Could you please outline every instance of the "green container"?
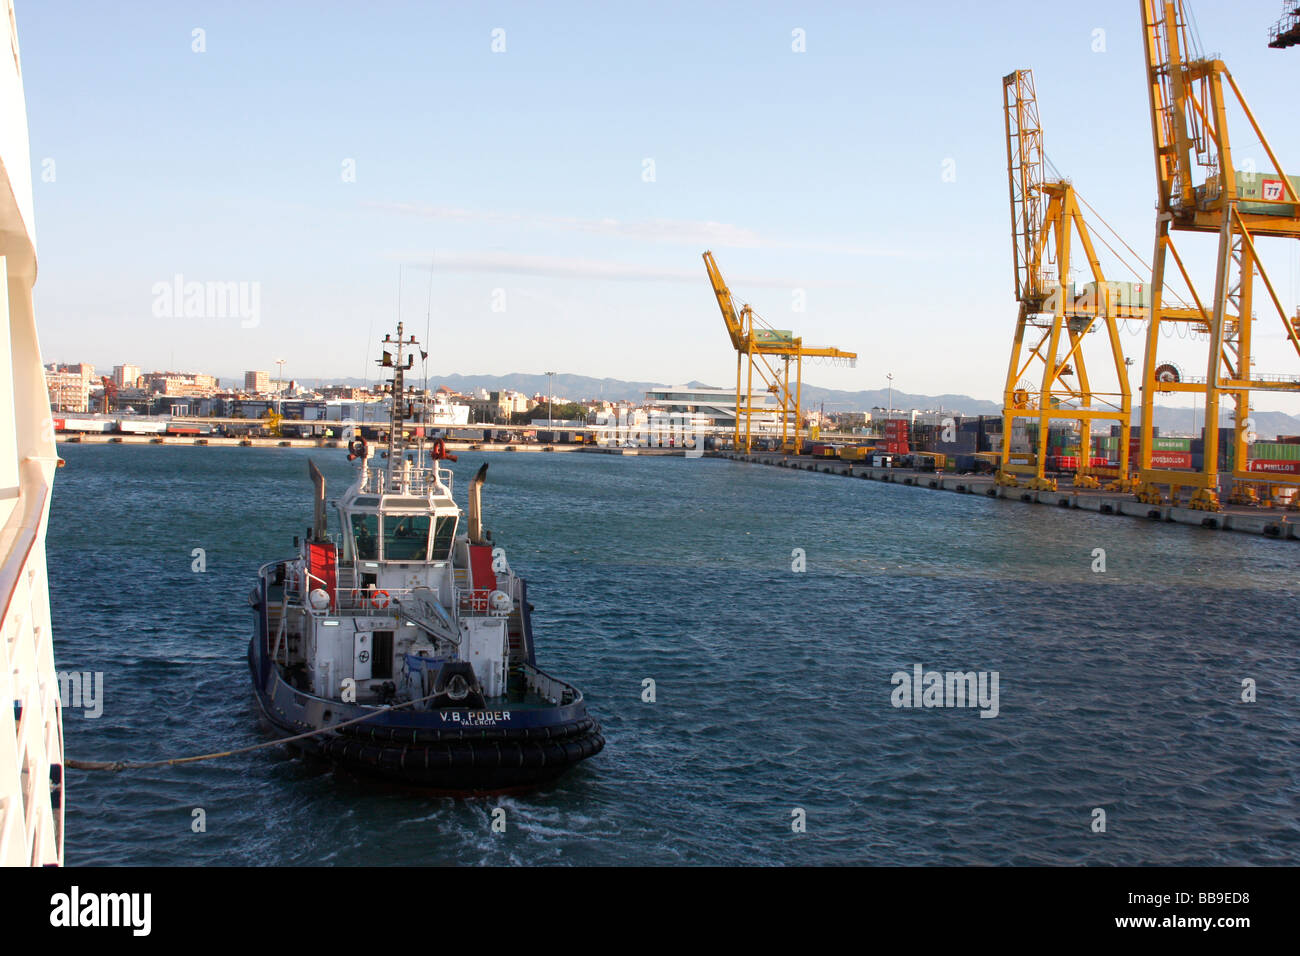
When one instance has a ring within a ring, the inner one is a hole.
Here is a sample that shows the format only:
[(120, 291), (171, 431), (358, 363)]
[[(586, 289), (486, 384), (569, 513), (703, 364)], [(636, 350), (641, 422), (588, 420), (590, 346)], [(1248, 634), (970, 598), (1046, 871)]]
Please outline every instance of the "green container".
[(1300, 461), (1300, 445), (1269, 442), (1256, 442), (1249, 447), (1250, 451), (1249, 457), (1253, 459)]
[[(1279, 177), (1274, 174), (1258, 172), (1252, 174), (1239, 171), (1235, 174), (1240, 212), (1247, 213), (1287, 217), (1294, 217), (1296, 208), (1291, 204), (1281, 205), (1257, 201), (1267, 198), (1266, 191), (1277, 191), (1279, 184)], [(1300, 176), (1287, 176), (1293, 186), (1300, 195)], [(1284, 189), (1277, 198), (1286, 198)]]

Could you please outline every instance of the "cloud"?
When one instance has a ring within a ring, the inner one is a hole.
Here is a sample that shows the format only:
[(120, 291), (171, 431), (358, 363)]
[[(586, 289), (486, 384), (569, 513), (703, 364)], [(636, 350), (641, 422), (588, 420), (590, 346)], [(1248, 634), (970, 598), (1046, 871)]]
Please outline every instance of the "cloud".
[[(567, 278), (626, 281), (665, 281), (698, 284), (707, 281), (704, 269), (668, 268), (612, 260), (493, 252), (449, 252), (440, 250), (431, 252), (389, 253), (388, 258), (400, 261), (416, 268), (432, 269), (436, 272), (505, 273)], [(759, 286), (785, 289), (858, 285), (854, 282), (837, 282), (764, 276), (737, 275), (734, 280), (740, 287)]]
[(558, 230), (633, 240), (687, 245), (699, 248), (743, 248), (792, 249), (867, 257), (900, 257), (908, 253), (894, 249), (880, 249), (834, 242), (816, 242), (764, 238), (752, 230), (731, 224), (711, 221), (660, 219), (641, 221), (623, 221), (612, 218), (588, 219), (468, 209), (408, 202), (368, 202), (369, 207), (391, 212), (450, 222), (499, 224)]

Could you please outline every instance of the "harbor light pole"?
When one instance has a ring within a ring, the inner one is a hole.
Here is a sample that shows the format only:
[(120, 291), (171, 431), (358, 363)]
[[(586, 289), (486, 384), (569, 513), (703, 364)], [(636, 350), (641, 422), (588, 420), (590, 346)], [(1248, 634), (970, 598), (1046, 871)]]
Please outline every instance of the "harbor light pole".
[(548, 429), (553, 429), (553, 410), (554, 388), (554, 377), (556, 373), (552, 370), (545, 373), (550, 378), (550, 392), (548, 398)]
[(886, 376), (889, 384), (888, 401), (888, 405), (886, 419), (892, 418), (892, 382), (894, 377), (891, 372)]
[(283, 366), (287, 360), (278, 358), (275, 362), (278, 367), (277, 378), (276, 401), (276, 414), (279, 415), (281, 408), (281, 387)]

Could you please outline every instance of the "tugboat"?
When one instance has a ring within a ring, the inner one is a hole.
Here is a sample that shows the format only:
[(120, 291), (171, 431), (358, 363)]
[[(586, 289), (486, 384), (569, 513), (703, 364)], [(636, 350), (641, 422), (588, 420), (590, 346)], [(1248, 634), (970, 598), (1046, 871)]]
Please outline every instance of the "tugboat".
[(385, 335), (380, 366), (390, 370), (391, 419), (385, 451), (377, 453), (360, 437), (348, 445), (348, 459), (357, 463), (357, 479), (336, 503), (337, 531), (328, 528), (324, 475), (309, 462), (315, 494), (313, 523), (296, 557), (264, 564), (249, 599), (257, 618), (248, 658), (257, 700), (267, 724), (296, 748), (331, 760), (344, 769), (433, 790), (476, 793), (526, 789), (549, 782), (602, 749), (605, 741), (579, 690), (537, 668), (527, 587), (482, 525), (481, 492), (488, 466), (484, 463), (468, 486), (468, 516), (455, 505), (445, 440), (408, 435), (414, 397), (403, 382), (419, 344), (398, 323), (396, 337)]

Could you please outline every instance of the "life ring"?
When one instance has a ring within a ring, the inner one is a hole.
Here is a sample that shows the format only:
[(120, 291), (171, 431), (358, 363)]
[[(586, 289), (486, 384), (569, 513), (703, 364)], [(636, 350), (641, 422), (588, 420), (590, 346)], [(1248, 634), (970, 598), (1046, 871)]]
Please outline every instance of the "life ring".
[(359, 458), (364, 461), (368, 456), (368, 447), (365, 439), (356, 439), (349, 443), (348, 447), (349, 451), (348, 458), (349, 461), (355, 460)]
[[(370, 603), (373, 608), (380, 609), (388, 608), (389, 602), (389, 593), (383, 589), (370, 592)], [(382, 594), (382, 603), (379, 601)]]
[(438, 438), (433, 441), (432, 448), (432, 456), (434, 460), (442, 460), (457, 461), (457, 457), (447, 453), (445, 440), (442, 438)]

